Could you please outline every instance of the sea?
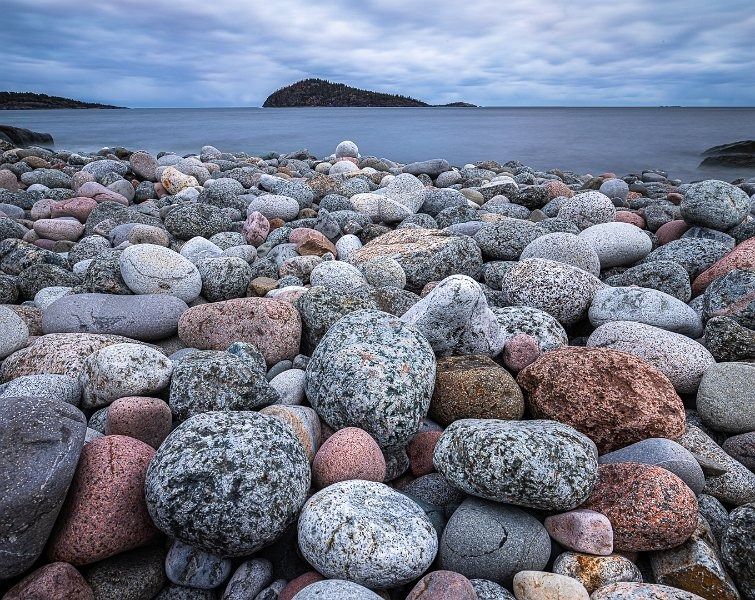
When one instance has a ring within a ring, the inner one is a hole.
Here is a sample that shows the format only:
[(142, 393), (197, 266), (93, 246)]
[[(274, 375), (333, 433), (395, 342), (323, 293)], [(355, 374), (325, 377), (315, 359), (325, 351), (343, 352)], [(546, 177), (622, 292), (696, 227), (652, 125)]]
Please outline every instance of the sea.
[(730, 181), (738, 177), (755, 177), (755, 168), (700, 167), (701, 153), (711, 146), (755, 138), (755, 108), (451, 108), (435, 107), (431, 108), (153, 108), (118, 110), (50, 110), (0, 111), (0, 122), (53, 134), (56, 150), (95, 151), (103, 147), (122, 146), (133, 150), (170, 151), (181, 154), (198, 153), (203, 145), (212, 145), (224, 151), (258, 155), (271, 151), (285, 153), (305, 148), (320, 158), (332, 153), (339, 142), (348, 139), (357, 143), (361, 154), (385, 157), (402, 163), (441, 157), (458, 166), (490, 158), (501, 163), (515, 159), (540, 171), (555, 168), (593, 174), (613, 172), (619, 175), (650, 169), (665, 169), (670, 177), (688, 181), (713, 178)]

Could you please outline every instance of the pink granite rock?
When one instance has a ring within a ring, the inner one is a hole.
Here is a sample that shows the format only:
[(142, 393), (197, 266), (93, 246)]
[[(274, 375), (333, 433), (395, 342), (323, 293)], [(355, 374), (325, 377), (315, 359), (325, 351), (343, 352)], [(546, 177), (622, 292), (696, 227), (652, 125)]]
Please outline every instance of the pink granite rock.
[(689, 229), (689, 225), (683, 220), (674, 220), (661, 225), (656, 232), (657, 240), (659, 245), (664, 245), (672, 241), (680, 239), (683, 234)]
[(693, 294), (698, 295), (704, 292), (707, 287), (714, 280), (725, 275), (734, 269), (755, 270), (755, 237), (746, 240), (739, 244), (735, 248), (697, 276), (692, 284), (692, 288)]
[(567, 197), (572, 197), (574, 193), (568, 185), (561, 181), (551, 180), (545, 182), (542, 187), (546, 189), (549, 199), (553, 199), (560, 196)]
[(541, 353), (537, 340), (530, 335), (521, 333), (516, 335), (506, 342), (504, 346), (503, 355), (504, 365), (512, 371), (518, 372), (536, 361), (539, 357)]
[(126, 197), (94, 181), (87, 181), (77, 190), (77, 194), (80, 196), (92, 198), (98, 202), (110, 201), (122, 204), (128, 206), (129, 203)]
[(30, 215), (32, 220), (46, 219), (51, 217), (51, 209), (55, 201), (51, 199), (42, 199), (35, 202), (30, 209)]
[(575, 510), (546, 517), (544, 523), (545, 527), (551, 537), (563, 546), (574, 551), (601, 556), (609, 556), (613, 550), (613, 531), (609, 518), (600, 513), (589, 510)]
[(85, 445), (68, 495), (48, 544), (47, 554), (52, 560), (68, 562), (75, 565), (87, 565), (131, 549), (150, 543), (158, 533), (148, 514), (144, 494), (146, 472), (155, 450), (137, 439), (119, 435), (108, 435), (96, 439)]
[(266, 239), (270, 230), (270, 224), (267, 218), (261, 212), (254, 211), (248, 215), (243, 227), (244, 234), (248, 243), (256, 247), (262, 244)]
[(320, 232), (309, 228), (296, 228), (291, 233), (289, 237), (289, 242), (297, 245), (297, 250), (301, 256), (308, 255), (322, 256), (329, 251), (335, 256), (337, 252), (335, 245), (324, 235)]
[(406, 451), (410, 461), (410, 469), (413, 475), (417, 477), (434, 472), (433, 456), (436, 444), (443, 432), (437, 431), (424, 431), (416, 434), (407, 447)]
[(16, 192), (19, 188), (19, 184), (18, 180), (13, 172), (7, 169), (0, 169), (0, 188), (6, 189), (12, 192)]
[(105, 435), (119, 435), (128, 436), (140, 440), (153, 448), (157, 449), (171, 431), (172, 417), (170, 408), (166, 402), (158, 398), (138, 396), (131, 396), (117, 399), (108, 407)]
[(646, 226), (646, 222), (642, 215), (638, 214), (634, 212), (628, 211), (622, 210), (624, 211), (617, 211), (615, 217), (615, 221), (620, 222), (629, 223), (634, 225), (644, 230)]
[(309, 585), (325, 579), (321, 574), (315, 571), (309, 571), (291, 580), (283, 589), (278, 596), (278, 600), (290, 600), (300, 591)]
[(75, 567), (65, 562), (54, 562), (43, 566), (32, 572), (14, 586), (3, 596), (3, 600), (94, 600), (94, 594), (88, 583)]
[(469, 579), (458, 573), (445, 570), (440, 570), (427, 573), (412, 589), (405, 600), (477, 600), (478, 596)]
[(50, 206), (50, 216), (53, 218), (67, 216), (73, 217), (84, 223), (92, 211), (97, 206), (97, 202), (93, 198), (81, 197), (74, 197), (69, 199), (55, 202)]
[(33, 226), (36, 233), (43, 238), (56, 241), (76, 241), (83, 235), (85, 228), (78, 220), (71, 218), (55, 218), (51, 219), (41, 219), (34, 222)]
[(347, 427), (336, 432), (323, 443), (315, 456), (312, 467), (313, 481), (318, 488), (323, 488), (338, 482), (357, 479), (371, 481), (382, 482), (386, 475), (386, 465), (384, 457), (376, 441), (364, 430), (354, 427)]

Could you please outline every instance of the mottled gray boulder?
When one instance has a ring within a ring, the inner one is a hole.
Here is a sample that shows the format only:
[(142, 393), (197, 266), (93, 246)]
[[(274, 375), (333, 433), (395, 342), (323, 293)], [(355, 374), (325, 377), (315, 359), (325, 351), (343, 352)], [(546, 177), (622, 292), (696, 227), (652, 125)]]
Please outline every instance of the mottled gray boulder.
[(667, 260), (658, 260), (652, 262), (636, 265), (619, 274), (612, 275), (604, 279), (605, 283), (612, 286), (636, 286), (654, 289), (670, 295), (686, 303), (691, 299), (691, 287), (689, 274), (681, 264)]
[(191, 302), (199, 296), (202, 286), (201, 277), (195, 265), (179, 254), (165, 247), (151, 244), (140, 244), (127, 247), (121, 254), (119, 260), (121, 275), (127, 286), (136, 294), (155, 294), (160, 293), (173, 295), (186, 302)]
[(196, 351), (183, 358), (175, 365), (170, 384), (169, 405), (174, 416), (180, 420), (184, 420), (195, 414), (212, 411), (247, 411), (277, 402), (279, 398), (278, 394), (270, 385), (265, 376), (265, 371), (256, 359), (243, 352), (244, 348), (257, 349), (248, 344), (237, 343), (233, 345), (234, 353), (225, 351)]
[(404, 166), (402, 170), (404, 173), (408, 173), (414, 175), (426, 174), (434, 177), (442, 173), (451, 169), (451, 167), (448, 161), (444, 159), (431, 159), (422, 161), (410, 163)]
[(338, 579), (331, 579), (311, 584), (299, 591), (291, 600), (377, 600), (382, 599), (382, 597), (361, 585), (349, 581)]
[(83, 444), (86, 430), (86, 421), (82, 413), (70, 404), (46, 398), (2, 397), (0, 401), (0, 580), (14, 577), (29, 569), (42, 553), (72, 480)]
[(724, 533), (728, 526), (729, 515), (728, 511), (719, 500), (707, 494), (701, 494), (697, 496), (700, 515), (707, 521), (710, 526), (713, 535), (720, 547), (722, 542)]
[(745, 327), (732, 317), (721, 316), (712, 318), (705, 323), (704, 340), (704, 345), (718, 361), (729, 361), (748, 360), (755, 356), (755, 330)]
[(216, 258), (202, 259), (197, 265), (202, 281), (202, 295), (208, 302), (215, 302), (237, 298), (245, 297), (250, 282), (253, 274), (252, 269), (246, 261), (239, 257), (231, 257), (224, 256)]
[(755, 503), (749, 503), (732, 511), (729, 517), (729, 525), (723, 537), (721, 552), (724, 563), (733, 577), (743, 597), (747, 600), (755, 599)]
[(684, 197), (680, 205), (681, 215), (685, 221), (718, 230), (724, 231), (738, 225), (750, 213), (750, 203), (749, 198), (743, 190), (726, 182), (715, 180), (706, 180), (688, 186), (684, 193)]
[(365, 429), (384, 447), (404, 446), (417, 431), (428, 410), (435, 379), (435, 356), (430, 345), (419, 331), (391, 315), (377, 310), (359, 310), (345, 316), (332, 326), (315, 350), (307, 367), (306, 395), (311, 405), (330, 426), (336, 429), (353, 426)]
[(523, 259), (505, 272), (502, 279), (502, 290), (505, 299), (510, 305), (527, 306), (545, 311), (553, 316), (563, 325), (573, 325), (585, 316), (596, 292), (605, 286), (598, 278), (578, 268), (558, 262), (542, 259)]
[(425, 191), (424, 202), (420, 209), (420, 212), (434, 217), (442, 211), (448, 208), (468, 206), (468, 202), (465, 196), (455, 189), (450, 188), (444, 189), (429, 188)]
[(695, 338), (701, 337), (703, 330), (702, 323), (697, 313), (686, 304), (671, 296), (657, 290), (635, 287), (606, 287), (596, 292), (589, 309), (589, 320), (596, 328), (608, 322), (621, 321), (630, 321), (642, 323)]
[(172, 235), (181, 240), (188, 240), (197, 236), (208, 238), (218, 233), (231, 230), (233, 225), (231, 219), (224, 210), (213, 205), (196, 202), (180, 205), (170, 208), (164, 218), (165, 227)]
[(223, 593), (222, 600), (241, 600), (256, 599), (257, 595), (273, 581), (273, 565), (269, 560), (262, 558), (254, 558), (244, 562), (236, 569), (228, 583)]
[(684, 238), (672, 241), (656, 249), (641, 261), (644, 264), (656, 261), (671, 261), (680, 264), (688, 273), (691, 278), (696, 277), (728, 253), (731, 249), (728, 245), (718, 241), (693, 238)]
[(591, 600), (705, 600), (696, 594), (685, 591), (674, 587), (657, 584), (633, 582), (618, 582), (609, 584), (595, 591), (590, 597)]
[(612, 321), (599, 326), (588, 338), (587, 346), (624, 351), (639, 357), (657, 368), (666, 375), (680, 394), (692, 394), (696, 392), (706, 369), (715, 363), (715, 359), (703, 345), (689, 337), (650, 325), (633, 321)]
[(42, 398), (64, 402), (76, 406), (80, 404), (82, 393), (82, 386), (78, 380), (66, 375), (46, 374), (28, 375), (16, 378), (0, 386), (0, 397), (25, 397)]
[(503, 220), (484, 223), (473, 237), (487, 259), (502, 260), (517, 260), (528, 245), (545, 232), (533, 222), (517, 219), (503, 219)]
[(302, 511), (298, 525), (298, 541), (303, 556), (317, 571), (329, 578), (348, 578), (352, 581), (372, 588), (385, 589), (405, 584), (421, 576), (434, 560), (438, 547), (436, 531), (422, 509), (410, 498), (381, 483), (357, 480), (335, 483), (309, 498)]
[(755, 431), (755, 364), (740, 362), (723, 362), (710, 366), (703, 375), (697, 394), (697, 410), (703, 423), (716, 430), (732, 434)]
[(27, 346), (29, 339), (29, 329), (25, 321), (16, 313), (8, 308), (0, 306), (0, 359), (4, 358), (16, 351)]
[(203, 590), (181, 586), (170, 583), (155, 597), (155, 600), (216, 600), (217, 598), (214, 590)]
[(624, 181), (617, 178), (611, 178), (604, 181), (598, 190), (603, 194), (612, 199), (617, 198), (625, 201), (629, 192), (629, 185)]
[(535, 239), (525, 247), (521, 254), (521, 259), (532, 258), (540, 258), (563, 263), (576, 267), (596, 276), (600, 275), (601, 264), (598, 255), (592, 245), (578, 236), (568, 233), (556, 232), (543, 235)]
[(165, 552), (160, 546), (151, 546), (117, 554), (105, 559), (88, 568), (85, 573), (85, 577), (92, 590), (95, 599), (142, 600), (153, 597), (160, 592), (166, 582), (164, 570)]
[(505, 338), (495, 315), (488, 305), (484, 292), (478, 283), (466, 275), (453, 275), (443, 280), (426, 296), (408, 310), (400, 319), (406, 323), (415, 327), (423, 334), (437, 354), (444, 356), (453, 355), (483, 354), (494, 356), (502, 351)]
[(705, 320), (718, 316), (727, 316), (734, 319), (743, 326), (755, 330), (755, 270), (743, 269), (733, 269), (724, 275), (712, 281), (703, 294), (703, 316)]
[(82, 169), (82, 171), (92, 174), (96, 180), (101, 181), (108, 173), (115, 173), (123, 177), (128, 172), (129, 166), (127, 163), (116, 160), (108, 159), (102, 159), (100, 160), (96, 160), (85, 165)]
[(613, 222), (615, 218), (615, 206), (609, 197), (599, 191), (587, 191), (575, 195), (560, 203), (557, 218), (568, 220), (576, 224), (581, 231), (596, 224)]
[(726, 439), (722, 446), (725, 452), (750, 470), (755, 472), (755, 431), (732, 436)]
[(184, 301), (172, 295), (160, 294), (126, 295), (91, 293), (62, 296), (43, 311), (42, 323), (43, 333), (90, 333), (122, 335), (134, 339), (146, 341), (165, 339), (176, 335), (179, 317), (189, 307)]
[(652, 250), (653, 245), (649, 236), (641, 229), (633, 224), (620, 222), (610, 222), (591, 226), (579, 233), (579, 238), (590, 245), (595, 251), (599, 259), (601, 269), (617, 266), (630, 265), (646, 257)]
[(470, 579), (470, 582), (477, 594), (478, 600), (516, 600), (512, 593), (500, 585), (492, 581), (484, 579)]
[(230, 560), (204, 551), (198, 548), (185, 544), (179, 540), (174, 540), (167, 554), (165, 561), (165, 571), (168, 578), (171, 582), (188, 587), (202, 589), (213, 589), (219, 587), (230, 575), (232, 564)]
[(555, 349), (568, 344), (568, 337), (565, 330), (557, 320), (547, 312), (527, 306), (513, 306), (509, 307), (497, 307), (492, 310), (502, 329), (506, 341), (519, 334), (527, 334), (536, 340), (541, 352)]
[(437, 443), (434, 454), (434, 465), (453, 485), (469, 494), (500, 502), (553, 511), (569, 510), (579, 505), (587, 499), (597, 479), (597, 449), (591, 440), (571, 427), (557, 422), (544, 420), (518, 421), (463, 419), (449, 425)]
[(439, 566), (443, 569), (459, 573), (470, 579), (484, 579), (510, 586), (515, 573), (524, 570), (542, 570), (548, 562), (551, 550), (551, 543), (547, 531), (536, 518), (517, 508), (470, 497), (460, 505), (450, 518), (442, 535), (439, 548)]
[(649, 438), (600, 456), (599, 463), (604, 464), (627, 462), (633, 462), (659, 466), (673, 473), (683, 480), (692, 491), (697, 495), (701, 493), (705, 483), (703, 471), (693, 455), (685, 448), (674, 441), (663, 438)]
[(159, 448), (148, 469), (145, 488), (147, 506), (154, 524), (168, 535), (209, 552), (225, 556), (246, 556), (275, 541), (296, 517), (306, 497), (311, 477), (309, 462), (303, 447), (290, 428), (277, 419), (249, 411), (233, 412), (211, 412), (195, 415), (175, 429)]
[(350, 264), (342, 261), (325, 261), (318, 264), (310, 273), (310, 281), (313, 286), (321, 286), (335, 289), (347, 292), (354, 292), (368, 285), (368, 283), (362, 271)]

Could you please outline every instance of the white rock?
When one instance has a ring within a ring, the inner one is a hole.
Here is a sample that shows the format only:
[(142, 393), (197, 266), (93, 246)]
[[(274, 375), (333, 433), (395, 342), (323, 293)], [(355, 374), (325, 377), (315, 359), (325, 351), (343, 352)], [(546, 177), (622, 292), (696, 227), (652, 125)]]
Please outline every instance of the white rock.
[(139, 244), (130, 246), (123, 251), (119, 259), (121, 274), (127, 286), (136, 294), (154, 294), (161, 293), (174, 295), (188, 303), (196, 299), (201, 292), (202, 282), (198, 269), (192, 262), (169, 248), (151, 244)]
[(652, 243), (649, 236), (641, 229), (633, 224), (620, 222), (612, 222), (593, 225), (582, 231), (578, 237), (592, 246), (597, 254), (600, 261), (601, 269), (617, 266), (631, 265), (646, 257), (652, 250)]
[(180, 255), (184, 257), (196, 265), (204, 259), (220, 257), (223, 253), (223, 250), (212, 242), (200, 236), (197, 236), (187, 241), (181, 246)]
[(352, 252), (360, 249), (363, 245), (357, 236), (353, 234), (347, 234), (338, 239), (338, 240), (335, 244), (337, 251), (339, 260), (345, 261)]
[(367, 285), (367, 280), (359, 269), (348, 263), (341, 261), (337, 261), (331, 260), (322, 262), (315, 267), (310, 274), (310, 282), (312, 286), (322, 286), (346, 292), (350, 292), (355, 291)]
[(538, 571), (521, 571), (514, 576), (513, 583), (514, 594), (517, 600), (589, 600), (590, 596), (585, 587), (577, 580), (566, 576), (553, 573)]
[(4, 358), (27, 345), (29, 337), (29, 331), (25, 321), (13, 311), (4, 307), (0, 307), (0, 358)]
[(267, 219), (279, 218), (285, 221), (289, 221), (295, 219), (298, 215), (300, 208), (299, 203), (293, 198), (286, 196), (274, 194), (265, 194), (254, 198), (247, 207), (247, 216), (253, 212), (257, 211), (264, 215)]
[(304, 399), (305, 394), (306, 374), (305, 370), (292, 368), (284, 371), (275, 376), (270, 382), (271, 387), (277, 391), (280, 397), (279, 404), (290, 405), (301, 405)]

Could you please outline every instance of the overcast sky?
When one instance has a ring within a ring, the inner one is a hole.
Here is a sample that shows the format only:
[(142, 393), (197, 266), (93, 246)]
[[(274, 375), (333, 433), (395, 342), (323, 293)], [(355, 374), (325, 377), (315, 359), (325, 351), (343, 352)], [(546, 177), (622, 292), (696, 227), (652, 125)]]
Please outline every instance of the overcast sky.
[(536, 106), (540, 105), (613, 106), (634, 105), (755, 106), (755, 0), (170, 0), (0, 0), (0, 90), (32, 91), (134, 107), (259, 106), (273, 90), (305, 77), (320, 77), (368, 89), (406, 94), (435, 104), (461, 100), (488, 106)]

